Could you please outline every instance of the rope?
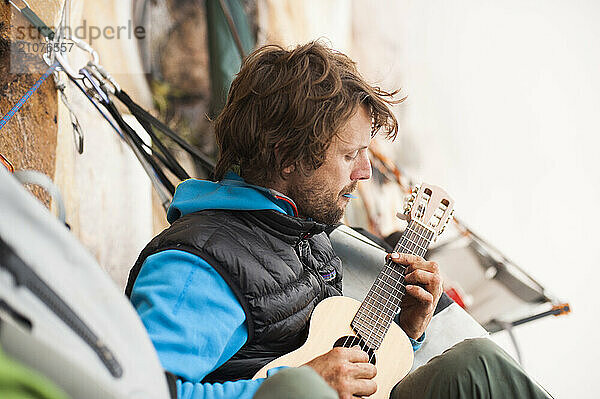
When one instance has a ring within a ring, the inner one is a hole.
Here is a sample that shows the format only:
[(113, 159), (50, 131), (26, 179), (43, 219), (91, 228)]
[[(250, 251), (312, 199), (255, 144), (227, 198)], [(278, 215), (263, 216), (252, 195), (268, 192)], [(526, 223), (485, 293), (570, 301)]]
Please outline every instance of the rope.
[(56, 62), (48, 68), (48, 69), (25, 94), (11, 109), (9, 112), (4, 115), (0, 121), (0, 131), (10, 120), (21, 108), (25, 103), (35, 92), (48, 77), (52, 74), (59, 64)]

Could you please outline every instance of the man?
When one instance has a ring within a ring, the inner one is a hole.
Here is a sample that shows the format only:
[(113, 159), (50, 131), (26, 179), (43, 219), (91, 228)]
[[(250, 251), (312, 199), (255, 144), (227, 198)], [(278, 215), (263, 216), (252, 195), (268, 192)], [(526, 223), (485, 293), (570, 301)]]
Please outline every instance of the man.
[[(130, 274), (127, 290), (149, 333), (165, 369), (176, 375), (179, 398), (251, 398), (264, 381), (250, 379), (264, 364), (301, 346), (306, 339), (309, 318), (315, 306), (326, 297), (341, 294), (342, 265), (331, 246), (326, 230), (339, 222), (358, 182), (370, 178), (371, 168), (367, 151), (371, 138), (381, 129), (388, 138), (395, 138), (398, 125), (389, 107), (395, 95), (367, 85), (349, 58), (314, 42), (289, 51), (276, 46), (265, 46), (248, 56), (231, 87), (226, 107), (214, 123), (220, 154), (215, 173), (219, 182), (188, 180), (179, 185), (167, 216), (172, 226), (153, 239), (141, 254)], [(448, 397), (455, 388), (454, 397), (475, 396), (480, 391), (516, 397), (527, 391), (534, 397), (545, 397), (501, 351), (487, 342), (466, 342), (402, 381), (393, 394), (397, 397)], [(294, 392), (305, 391), (304, 397), (316, 397), (317, 382), (298, 387), (297, 381), (324, 381), (341, 399), (374, 394), (376, 367), (369, 363), (367, 354), (357, 348), (335, 348), (298, 369), (284, 370), (267, 379), (258, 396), (288, 398), (295, 380)], [(425, 331), (443, 289), (437, 265), (415, 256), (393, 253), (393, 261), (408, 266), (406, 293), (399, 322), (416, 351), (425, 338)], [(496, 388), (494, 369), (510, 380), (508, 391)]]

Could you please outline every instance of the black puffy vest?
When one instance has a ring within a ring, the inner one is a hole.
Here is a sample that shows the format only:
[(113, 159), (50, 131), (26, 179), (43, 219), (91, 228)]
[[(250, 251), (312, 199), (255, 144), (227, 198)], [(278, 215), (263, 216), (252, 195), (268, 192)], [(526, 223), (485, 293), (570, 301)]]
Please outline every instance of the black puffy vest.
[(249, 211), (208, 210), (189, 214), (179, 219), (150, 242), (142, 252), (129, 275), (126, 292), (129, 297), (135, 281), (146, 258), (155, 253), (170, 249), (182, 250), (199, 256), (209, 263), (224, 279), (232, 289), (245, 312), (248, 330), (248, 339), (245, 345), (230, 359), (206, 377), (202, 382), (220, 382), (252, 378), (257, 371), (272, 360), (296, 349), (305, 342), (308, 332), (308, 321), (315, 306), (326, 297), (341, 294), (342, 276), (341, 260), (335, 255), (325, 229), (325, 225), (286, 215), (273, 210)]

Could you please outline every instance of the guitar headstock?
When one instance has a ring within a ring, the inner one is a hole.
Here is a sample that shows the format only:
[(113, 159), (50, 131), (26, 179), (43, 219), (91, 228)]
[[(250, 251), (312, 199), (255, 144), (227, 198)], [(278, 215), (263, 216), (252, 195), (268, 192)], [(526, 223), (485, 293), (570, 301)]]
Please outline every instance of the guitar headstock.
[(442, 233), (453, 216), (454, 210), (453, 211), (454, 202), (446, 192), (440, 187), (424, 183), (414, 188), (406, 204), (404, 211), (404, 215), (398, 216), (408, 221), (413, 220), (433, 231), (436, 237)]

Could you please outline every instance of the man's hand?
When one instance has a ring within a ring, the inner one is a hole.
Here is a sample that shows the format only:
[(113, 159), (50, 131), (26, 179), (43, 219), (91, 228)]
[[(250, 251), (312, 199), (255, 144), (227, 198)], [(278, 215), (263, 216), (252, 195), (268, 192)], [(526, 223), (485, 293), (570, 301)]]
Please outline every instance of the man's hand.
[(408, 266), (405, 276), (406, 288), (406, 294), (402, 300), (400, 316), (399, 320), (400, 326), (408, 336), (416, 340), (420, 338), (425, 331), (432, 317), (443, 290), (442, 285), (442, 279), (440, 275), (438, 265), (434, 262), (427, 261), (419, 256), (408, 254), (401, 254), (393, 253), (388, 256), (396, 263)]
[(337, 347), (305, 364), (312, 367), (318, 374), (322, 376), (329, 385), (337, 391), (340, 399), (349, 399), (354, 397), (367, 396), (372, 395), (377, 389), (376, 383), (372, 379), (376, 374), (376, 367), (368, 362), (368, 354), (360, 349), (360, 347), (357, 346), (350, 348)]

